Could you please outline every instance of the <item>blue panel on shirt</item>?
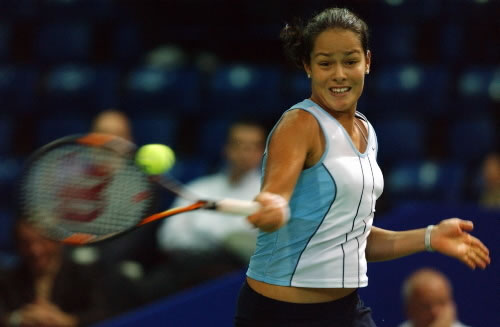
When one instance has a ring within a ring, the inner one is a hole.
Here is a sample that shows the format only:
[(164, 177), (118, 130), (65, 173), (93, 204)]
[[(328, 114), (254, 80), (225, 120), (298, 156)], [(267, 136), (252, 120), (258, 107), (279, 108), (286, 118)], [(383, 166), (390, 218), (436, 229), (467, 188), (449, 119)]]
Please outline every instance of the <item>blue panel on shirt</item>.
[(308, 243), (319, 227), (332, 204), (336, 195), (336, 189), (335, 182), (325, 167), (320, 163), (301, 173), (290, 202), (291, 208), (291, 218), (287, 225), (272, 233), (260, 232), (258, 237), (256, 251), (251, 260), (248, 273), (249, 277), (262, 281), (278, 285), (289, 286), (300, 257)]

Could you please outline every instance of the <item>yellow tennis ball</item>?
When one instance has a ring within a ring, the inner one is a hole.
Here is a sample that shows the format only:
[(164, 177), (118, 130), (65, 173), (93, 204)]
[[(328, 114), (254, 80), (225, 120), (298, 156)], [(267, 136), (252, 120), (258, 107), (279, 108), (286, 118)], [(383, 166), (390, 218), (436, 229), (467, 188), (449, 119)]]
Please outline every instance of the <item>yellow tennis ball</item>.
[(175, 154), (173, 150), (169, 147), (165, 145), (161, 144), (149, 144), (140, 147), (136, 153), (135, 157), (135, 161), (138, 166), (147, 174), (152, 175), (157, 175), (162, 174), (166, 172), (172, 168), (175, 162)]

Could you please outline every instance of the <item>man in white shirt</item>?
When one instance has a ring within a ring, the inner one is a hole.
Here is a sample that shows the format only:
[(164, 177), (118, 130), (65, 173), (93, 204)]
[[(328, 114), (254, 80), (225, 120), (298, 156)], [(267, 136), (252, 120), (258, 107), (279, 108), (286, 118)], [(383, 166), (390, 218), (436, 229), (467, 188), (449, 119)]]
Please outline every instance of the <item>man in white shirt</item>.
[[(144, 292), (151, 292), (157, 294), (146, 295), (153, 299), (216, 277), (233, 270), (246, 267), (255, 247), (257, 231), (243, 216), (236, 216), (209, 211), (200, 210), (173, 216), (162, 222), (157, 231), (157, 241), (159, 249), (165, 256), (165, 262), (152, 272), (143, 288)], [(187, 186), (193, 193), (215, 199), (228, 197), (244, 200), (252, 200), (260, 191), (261, 177), (260, 166), (265, 144), (266, 130), (259, 124), (247, 121), (238, 121), (230, 126), (226, 143), (223, 150), (226, 161), (225, 167), (218, 173), (193, 180)], [(173, 207), (189, 204), (184, 199), (178, 198), (173, 202)]]
[(453, 298), (452, 287), (448, 279), (441, 273), (433, 269), (427, 268), (423, 268), (412, 273), (405, 281), (402, 288), (402, 294), (405, 307), (405, 312), (408, 319), (398, 327), (468, 327), (458, 321), (456, 315), (456, 306)]
[[(186, 185), (193, 193), (215, 199), (228, 197), (245, 200), (251, 200), (259, 192), (261, 175), (259, 168), (263, 152), (265, 139), (265, 131), (261, 126), (246, 122), (238, 122), (230, 126), (227, 141), (224, 148), (224, 153), (227, 164), (221, 172), (211, 175), (198, 178)], [(158, 243), (160, 248), (165, 251), (187, 251), (208, 252), (213, 251), (224, 245), (227, 240), (235, 233), (242, 237), (249, 238), (252, 244), (254, 243), (256, 232), (244, 217), (227, 215), (210, 211), (195, 211), (172, 217), (164, 221), (158, 230)], [(172, 206), (176, 207), (189, 204), (187, 200), (177, 197)]]

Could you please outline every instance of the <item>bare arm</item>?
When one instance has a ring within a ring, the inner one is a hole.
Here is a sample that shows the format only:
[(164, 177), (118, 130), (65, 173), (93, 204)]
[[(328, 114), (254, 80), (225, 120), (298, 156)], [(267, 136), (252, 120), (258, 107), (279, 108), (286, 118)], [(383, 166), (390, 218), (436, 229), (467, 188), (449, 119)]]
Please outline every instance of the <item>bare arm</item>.
[[(469, 233), (473, 228), (472, 222), (463, 220), (456, 218), (452, 218), (441, 221), (432, 231), (431, 236), (431, 245), (434, 250), (441, 253), (457, 259), (461, 261), (472, 269), (479, 267), (484, 269), (490, 262), (489, 251), (483, 243)], [(390, 260), (402, 257), (425, 250), (424, 238), (425, 232), (425, 228), (405, 231), (392, 231), (374, 227), (373, 226), (367, 242), (366, 255), (368, 261), (383, 261)]]
[(419, 229), (404, 231), (392, 231), (383, 229), (373, 226), (367, 241), (366, 256), (368, 261), (386, 261), (410, 255), (425, 250), (424, 239), (425, 229)]
[(286, 113), (273, 132), (268, 149), (267, 159), (261, 192), (255, 200), (261, 203), (262, 209), (254, 215), (248, 217), (249, 221), (257, 227), (264, 231), (274, 231), (286, 223), (288, 208), (288, 203), (293, 193), (297, 181), (302, 170), (314, 164), (322, 156), (322, 142), (323, 138), (318, 124), (315, 118), (307, 112), (302, 110), (293, 110)]

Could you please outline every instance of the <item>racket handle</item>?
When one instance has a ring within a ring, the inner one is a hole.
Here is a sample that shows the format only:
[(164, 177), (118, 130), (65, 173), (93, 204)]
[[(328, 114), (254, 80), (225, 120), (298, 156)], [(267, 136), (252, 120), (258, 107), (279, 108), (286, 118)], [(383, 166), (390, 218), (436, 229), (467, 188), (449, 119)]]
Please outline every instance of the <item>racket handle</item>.
[(233, 199), (223, 199), (215, 203), (215, 210), (222, 212), (241, 215), (248, 216), (253, 214), (259, 210), (261, 206), (258, 202), (252, 201), (241, 200)]

